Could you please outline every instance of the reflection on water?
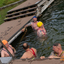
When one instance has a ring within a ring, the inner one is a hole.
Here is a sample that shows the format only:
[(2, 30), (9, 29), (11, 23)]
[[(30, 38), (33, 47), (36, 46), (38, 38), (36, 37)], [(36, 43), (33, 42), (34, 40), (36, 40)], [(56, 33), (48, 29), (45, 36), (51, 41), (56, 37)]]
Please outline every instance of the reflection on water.
[[(15, 44), (15, 48), (17, 48), (16, 51), (17, 49), (16, 57), (19, 58), (20, 58), (25, 51), (23, 50), (22, 45), (24, 43), (26, 42), (31, 46), (29, 47), (33, 47), (37, 49), (38, 55), (39, 57), (43, 55), (45, 55), (47, 58), (52, 50), (52, 48), (53, 44), (57, 42), (61, 44), (63, 49), (64, 49), (64, 43), (63, 45), (64, 41), (64, 0), (60, 1), (62, 0), (60, 0), (56, 1), (50, 8), (47, 8), (49, 9), (45, 11), (41, 18), (38, 19), (41, 20), (44, 24), (45, 28), (47, 31), (48, 39), (45, 41), (39, 41), (41, 40), (37, 39), (37, 36), (32, 30), (30, 34), (26, 36), (26, 39), (21, 42), (18, 42), (16, 46)], [(21, 45), (19, 45), (18, 49), (17, 46), (18, 44), (22, 44)]]

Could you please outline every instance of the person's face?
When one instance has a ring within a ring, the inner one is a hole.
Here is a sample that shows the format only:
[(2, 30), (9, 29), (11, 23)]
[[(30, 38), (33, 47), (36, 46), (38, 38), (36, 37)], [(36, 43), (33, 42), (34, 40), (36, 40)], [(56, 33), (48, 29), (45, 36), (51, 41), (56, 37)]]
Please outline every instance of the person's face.
[(57, 53), (58, 53), (59, 50), (58, 50), (57, 46), (53, 46), (53, 51)]
[(10, 45), (8, 43), (4, 45), (7, 47)]
[(33, 21), (36, 22), (37, 20), (37, 18), (33, 18)]

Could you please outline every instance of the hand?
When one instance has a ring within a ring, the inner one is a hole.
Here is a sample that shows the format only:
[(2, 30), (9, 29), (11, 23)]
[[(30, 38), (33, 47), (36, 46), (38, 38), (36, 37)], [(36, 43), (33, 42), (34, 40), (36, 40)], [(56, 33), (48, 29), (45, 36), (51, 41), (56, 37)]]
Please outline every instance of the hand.
[(24, 32), (25, 30), (25, 28), (24, 28), (20, 31)]
[(50, 59), (54, 58), (54, 56), (50, 55), (52, 56), (47, 57)]
[(16, 53), (16, 50), (14, 50), (14, 53)]
[(45, 57), (46, 56), (41, 56), (40, 59), (44, 59)]

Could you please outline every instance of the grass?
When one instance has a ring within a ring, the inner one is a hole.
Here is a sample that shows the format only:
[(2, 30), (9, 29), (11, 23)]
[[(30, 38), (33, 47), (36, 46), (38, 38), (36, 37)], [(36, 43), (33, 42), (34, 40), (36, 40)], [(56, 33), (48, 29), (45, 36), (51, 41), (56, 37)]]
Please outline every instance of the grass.
[[(7, 17), (5, 17), (7, 13), (7, 11), (8, 11), (17, 6), (20, 4), (22, 4), (20, 3), (18, 4), (16, 4), (14, 5), (1, 10), (0, 11), (0, 26), (3, 22), (4, 24), (4, 19)], [(25, 1), (27, 0), (24, 0), (22, 3), (24, 2)]]
[(20, 0), (0, 0), (0, 7), (10, 4), (14, 2), (18, 1)]
[(7, 11), (8, 11), (18, 5), (15, 5), (4, 9), (0, 11), (0, 23), (1, 25), (4, 21), (5, 17), (7, 13)]

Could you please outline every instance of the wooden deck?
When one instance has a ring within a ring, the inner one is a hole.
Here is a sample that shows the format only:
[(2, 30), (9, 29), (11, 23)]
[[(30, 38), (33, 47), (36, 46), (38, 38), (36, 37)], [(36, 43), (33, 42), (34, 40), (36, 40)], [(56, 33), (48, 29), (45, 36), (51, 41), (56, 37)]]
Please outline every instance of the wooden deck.
[[(16, 10), (17, 9), (24, 8), (24, 7), (32, 5), (42, 0), (28, 0), (18, 6), (11, 10), (10, 11)], [(8, 12), (9, 12), (9, 11), (8, 10)]]
[(33, 16), (28, 16), (30, 17), (26, 17), (21, 19), (17, 19), (12, 21), (4, 22), (4, 23), (0, 25), (0, 39), (3, 40), (4, 39), (9, 40), (9, 38), (11, 38), (18, 30), (19, 32), (19, 28), (21, 30), (23, 27)]
[[(24, 18), (14, 19), (16, 20), (13, 19), (7, 22), (4, 22), (4, 23), (0, 25), (0, 38), (1, 40), (5, 39), (9, 41), (17, 32), (21, 30), (26, 23), (31, 19), (33, 19), (31, 18), (35, 15), (31, 15), (33, 16), (29, 16)], [(28, 6), (32, 5), (41, 0), (28, 0), (18, 6), (12, 9), (11, 11), (15, 10)]]
[(12, 60), (12, 57), (2, 57), (1, 59), (0, 57), (1, 63), (0, 64), (2, 63), (5, 64), (64, 64), (64, 60), (62, 58), (50, 59), (47, 58), (43, 59), (16, 59)]
[[(31, 21), (32, 18), (35, 15), (35, 13), (38, 13), (36, 12), (36, 8), (37, 8), (37, 3), (39, 3), (39, 5), (38, 6), (43, 5), (42, 9), (43, 8), (43, 12), (54, 0), (52, 0), (50, 1), (50, 0), (28, 0), (18, 6), (7, 12), (6, 18), (4, 19), (6, 22), (3, 23), (3, 24), (0, 25), (0, 38), (2, 41), (3, 39), (8, 40), (9, 43), (9, 45), (11, 42), (10, 40), (11, 40), (12, 38), (15, 39), (13, 38), (14, 36), (17, 35), (18, 32), (21, 31), (21, 29), (24, 27), (25, 24), (28, 23), (29, 21)], [(42, 10), (41, 13), (42, 13)], [(47, 4), (47, 3), (49, 3)], [(41, 14), (39, 13), (39, 14)], [(9, 41), (10, 41), (10, 42)]]
[(36, 60), (38, 59), (34, 60), (23, 60), (23, 61), (20, 59), (18, 59), (11, 62), (14, 64), (64, 64), (64, 61), (60, 61), (60, 59), (44, 59), (42, 60), (40, 59)]

